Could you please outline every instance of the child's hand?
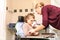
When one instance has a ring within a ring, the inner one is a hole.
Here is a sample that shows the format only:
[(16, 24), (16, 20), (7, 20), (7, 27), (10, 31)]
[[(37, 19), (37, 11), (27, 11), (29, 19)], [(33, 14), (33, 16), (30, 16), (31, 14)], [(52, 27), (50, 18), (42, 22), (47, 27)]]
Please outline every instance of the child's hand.
[(35, 31), (36, 30), (32, 29), (28, 32), (31, 34), (35, 33)]
[(33, 36), (38, 36), (39, 34), (39, 32), (34, 32), (33, 29), (29, 31), (29, 34)]

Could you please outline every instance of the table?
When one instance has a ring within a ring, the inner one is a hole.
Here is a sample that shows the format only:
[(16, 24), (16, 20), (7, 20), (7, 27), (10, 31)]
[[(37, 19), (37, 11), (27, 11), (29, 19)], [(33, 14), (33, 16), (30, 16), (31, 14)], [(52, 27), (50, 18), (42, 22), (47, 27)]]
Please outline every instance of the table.
[(21, 40), (50, 40), (48, 38), (44, 38), (40, 36), (28, 36), (24, 38), (21, 38)]
[(55, 36), (55, 34), (53, 33), (43, 33), (38, 36), (27, 36), (23, 38), (20, 39), (24, 39), (25, 40), (25, 39), (34, 40), (49, 40), (50, 38), (54, 38)]
[(47, 38), (45, 38), (40, 35), (38, 36), (28, 36), (20, 39), (23, 40), (50, 40)]

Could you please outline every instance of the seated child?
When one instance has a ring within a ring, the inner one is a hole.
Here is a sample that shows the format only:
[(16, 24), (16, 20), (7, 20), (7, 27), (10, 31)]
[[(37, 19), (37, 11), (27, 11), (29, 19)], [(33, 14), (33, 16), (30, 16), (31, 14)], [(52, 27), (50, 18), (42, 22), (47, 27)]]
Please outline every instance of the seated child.
[(36, 32), (32, 34), (29, 32), (31, 29), (34, 29), (32, 25), (35, 19), (35, 15), (34, 17), (33, 13), (30, 13), (26, 15), (25, 18), (25, 23), (23, 25), (23, 29), (25, 36), (37, 35), (40, 33)]

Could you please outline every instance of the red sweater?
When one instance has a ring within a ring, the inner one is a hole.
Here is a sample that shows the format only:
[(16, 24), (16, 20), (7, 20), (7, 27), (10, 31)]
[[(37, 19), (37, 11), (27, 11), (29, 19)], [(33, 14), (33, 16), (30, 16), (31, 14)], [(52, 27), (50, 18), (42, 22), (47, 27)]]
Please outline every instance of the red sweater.
[(46, 28), (49, 24), (51, 25), (55, 28), (60, 30), (60, 8), (57, 7), (52, 5), (47, 5), (43, 7), (41, 11), (42, 11), (43, 20), (43, 24)]

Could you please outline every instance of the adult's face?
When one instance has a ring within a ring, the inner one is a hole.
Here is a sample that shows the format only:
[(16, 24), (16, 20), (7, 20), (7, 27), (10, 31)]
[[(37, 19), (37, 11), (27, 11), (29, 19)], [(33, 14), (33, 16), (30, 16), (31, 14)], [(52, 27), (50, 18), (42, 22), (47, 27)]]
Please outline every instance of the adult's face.
[(41, 13), (42, 6), (39, 4), (38, 4), (35, 9), (38, 14), (42, 14)]
[(37, 13), (40, 14), (41, 14), (41, 7), (37, 7), (36, 10)]

